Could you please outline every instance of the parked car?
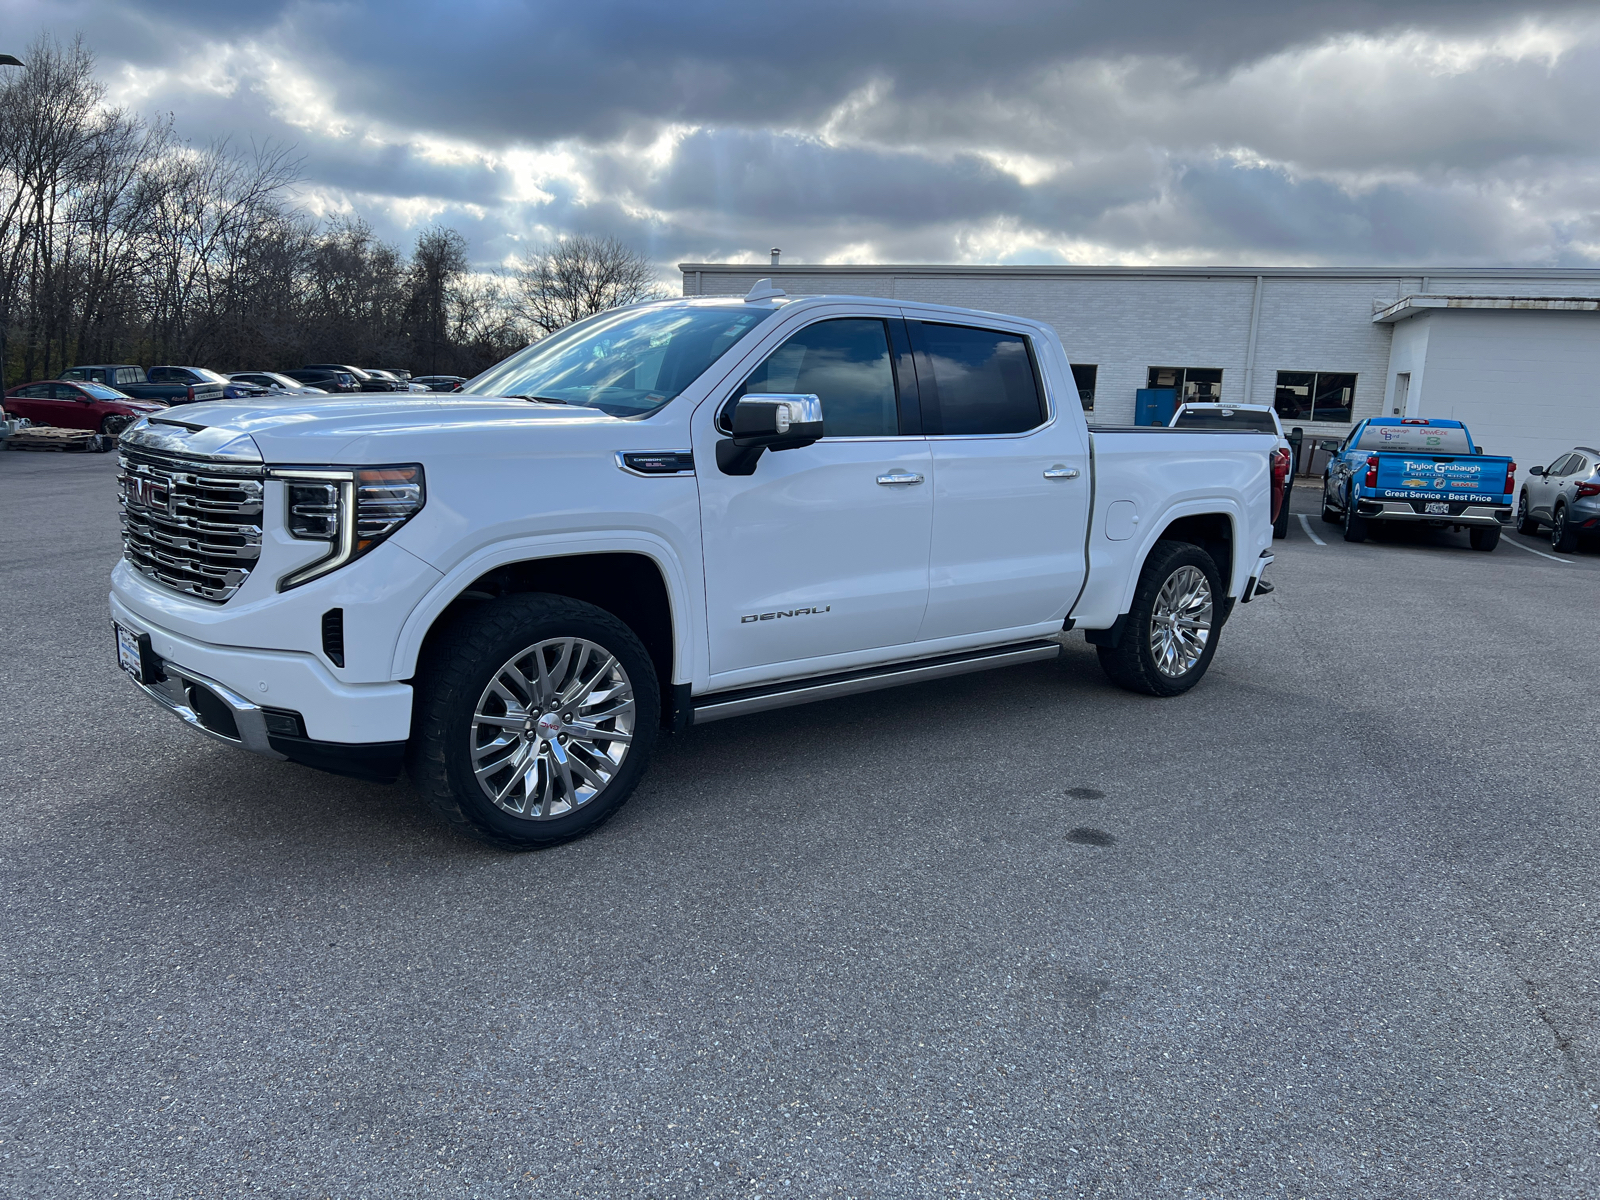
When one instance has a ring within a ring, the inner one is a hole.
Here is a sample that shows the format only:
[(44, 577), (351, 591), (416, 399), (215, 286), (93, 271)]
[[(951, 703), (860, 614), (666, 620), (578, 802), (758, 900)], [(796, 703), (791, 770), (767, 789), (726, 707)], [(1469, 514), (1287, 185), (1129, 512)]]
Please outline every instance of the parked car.
[(367, 374), (375, 378), (393, 383), (393, 390), (400, 392), (426, 392), (430, 390), (421, 385), (415, 385), (410, 382), (408, 373), (399, 373), (384, 369), (364, 368)]
[(346, 371), (322, 368), (293, 369), (274, 373), (293, 380), (304, 386), (311, 386), (327, 393), (354, 393), (362, 390), (360, 383), (355, 376)]
[(308, 364), (305, 370), (317, 370), (331, 372), (341, 372), (351, 376), (362, 392), (386, 392), (399, 390), (397, 381), (376, 376), (364, 369), (340, 364)]
[(61, 380), (105, 384), (137, 400), (158, 401), (169, 404), (195, 403), (224, 399), (227, 380), (209, 371), (205, 377), (189, 373), (191, 368), (169, 367), (152, 367), (148, 373), (142, 367), (126, 364), (75, 366), (62, 372)]
[(1516, 526), (1519, 533), (1537, 536), (1542, 525), (1549, 524), (1551, 545), (1558, 552), (1576, 551), (1581, 537), (1594, 535), (1600, 527), (1600, 451), (1581, 445), (1548, 465), (1530, 467), (1518, 496)]
[(1271, 406), (1204, 402), (1186, 402), (1179, 406), (1169, 424), (1172, 428), (1191, 429), (1253, 430), (1274, 434), (1277, 444), (1272, 465), (1273, 485), (1272, 513), (1274, 537), (1280, 539), (1287, 537), (1294, 473), (1294, 453), (1292, 445), (1284, 434), (1277, 413)]
[(35, 382), (14, 387), (6, 393), (5, 408), (11, 416), (27, 419), (38, 425), (91, 430), (105, 435), (118, 433), (140, 417), (163, 411), (169, 406), (159, 402), (137, 400), (117, 389), (93, 382), (56, 380)]
[(1467, 530), (1474, 550), (1492, 551), (1498, 543), (1503, 526), (1510, 521), (1516, 464), (1506, 457), (1484, 455), (1460, 421), (1440, 418), (1374, 417), (1360, 422), (1341, 444), (1325, 440), (1321, 445), (1333, 454), (1324, 472), (1322, 517), (1329, 523), (1343, 523), (1345, 541), (1364, 542), (1374, 523), (1416, 523)]
[(459, 392), (467, 381), (465, 377), (450, 375), (433, 375), (427, 376), (414, 377), (411, 382), (422, 385), (432, 392)]
[(318, 395), (327, 394), (326, 390), (303, 383), (284, 374), (263, 371), (259, 372), (233, 372), (229, 377), (233, 382), (250, 384), (262, 389), (269, 395)]
[[(119, 659), (147, 696), (199, 731), (252, 751), (369, 778), (394, 778), (408, 755), (416, 785), (454, 828), (505, 848), (532, 848), (579, 836), (613, 813), (641, 779), (659, 727), (677, 728), (845, 694), (1059, 656), (1063, 629), (1083, 628), (1115, 684), (1154, 696), (1179, 695), (1204, 677), (1233, 608), (1269, 591), (1271, 435), (1203, 430), (1089, 430), (1062, 344), (1048, 324), (990, 313), (859, 297), (785, 298), (767, 283), (745, 298), (665, 300), (609, 311), (525, 349), (473, 381), (481, 394), (425, 410), (410, 403), (211, 405), (183, 427), (136, 427), (124, 435), (125, 547), (110, 600)], [(168, 515), (195, 495), (238, 496), (238, 507), (171, 544)], [(259, 503), (269, 479), (284, 500)]]

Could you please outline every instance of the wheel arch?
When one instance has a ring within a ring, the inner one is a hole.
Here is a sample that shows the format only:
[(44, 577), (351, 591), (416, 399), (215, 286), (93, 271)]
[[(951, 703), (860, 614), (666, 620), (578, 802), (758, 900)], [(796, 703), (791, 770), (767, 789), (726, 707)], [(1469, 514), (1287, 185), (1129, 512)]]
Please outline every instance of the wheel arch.
[(414, 609), (400, 631), (391, 670), (392, 679), (411, 679), (427, 645), (456, 617), (476, 605), (507, 595), (544, 592), (584, 601), (610, 612), (632, 628), (650, 653), (665, 695), (690, 675), (696, 647), (689, 618), (688, 582), (677, 560), (666, 547), (645, 539), (583, 546), (507, 546), (473, 556), (448, 573)]

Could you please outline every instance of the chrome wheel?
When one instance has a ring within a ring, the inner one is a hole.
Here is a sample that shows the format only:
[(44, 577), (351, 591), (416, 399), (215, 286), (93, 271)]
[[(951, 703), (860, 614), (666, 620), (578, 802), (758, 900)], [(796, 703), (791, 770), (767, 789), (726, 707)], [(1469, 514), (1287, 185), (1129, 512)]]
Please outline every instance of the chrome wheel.
[(1211, 587), (1205, 573), (1194, 565), (1185, 565), (1173, 572), (1160, 589), (1152, 610), (1150, 633), (1150, 648), (1155, 665), (1162, 674), (1172, 678), (1181, 677), (1193, 668), (1204, 654), (1212, 629), (1213, 600)]
[(482, 792), (503, 812), (528, 820), (546, 820), (569, 815), (598, 796), (618, 773), (632, 743), (637, 713), (632, 684), (618, 659), (601, 645), (581, 638), (556, 638), (533, 644), (509, 660), (497, 671), (477, 702), (470, 730), (471, 766)]

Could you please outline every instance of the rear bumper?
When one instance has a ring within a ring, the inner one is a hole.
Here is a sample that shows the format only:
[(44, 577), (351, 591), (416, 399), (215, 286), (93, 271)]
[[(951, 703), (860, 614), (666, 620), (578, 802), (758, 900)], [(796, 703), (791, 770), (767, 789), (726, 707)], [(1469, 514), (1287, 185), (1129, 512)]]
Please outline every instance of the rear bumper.
[(1356, 515), (1374, 520), (1467, 526), (1501, 526), (1510, 524), (1513, 510), (1507, 505), (1472, 505), (1464, 507), (1457, 513), (1428, 513), (1415, 511), (1410, 501), (1377, 501), (1364, 499), (1357, 502)]

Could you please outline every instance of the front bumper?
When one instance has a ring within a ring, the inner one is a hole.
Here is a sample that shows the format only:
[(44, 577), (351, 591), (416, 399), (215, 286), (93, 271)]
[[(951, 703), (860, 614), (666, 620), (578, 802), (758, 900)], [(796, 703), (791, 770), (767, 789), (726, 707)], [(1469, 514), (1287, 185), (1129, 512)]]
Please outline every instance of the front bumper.
[(206, 737), (260, 754), (367, 778), (394, 778), (410, 730), (412, 688), (406, 683), (348, 684), (338, 681), (314, 655), (216, 646), (178, 635), (131, 611), (113, 595), (110, 600), (112, 620), (144, 642), (154, 660), (145, 679), (133, 682), (148, 698)]
[(1356, 506), (1357, 515), (1368, 519), (1459, 526), (1503, 526), (1511, 523), (1512, 509), (1505, 504), (1463, 506), (1457, 513), (1435, 513), (1419, 512), (1414, 509), (1412, 502), (1360, 500)]

